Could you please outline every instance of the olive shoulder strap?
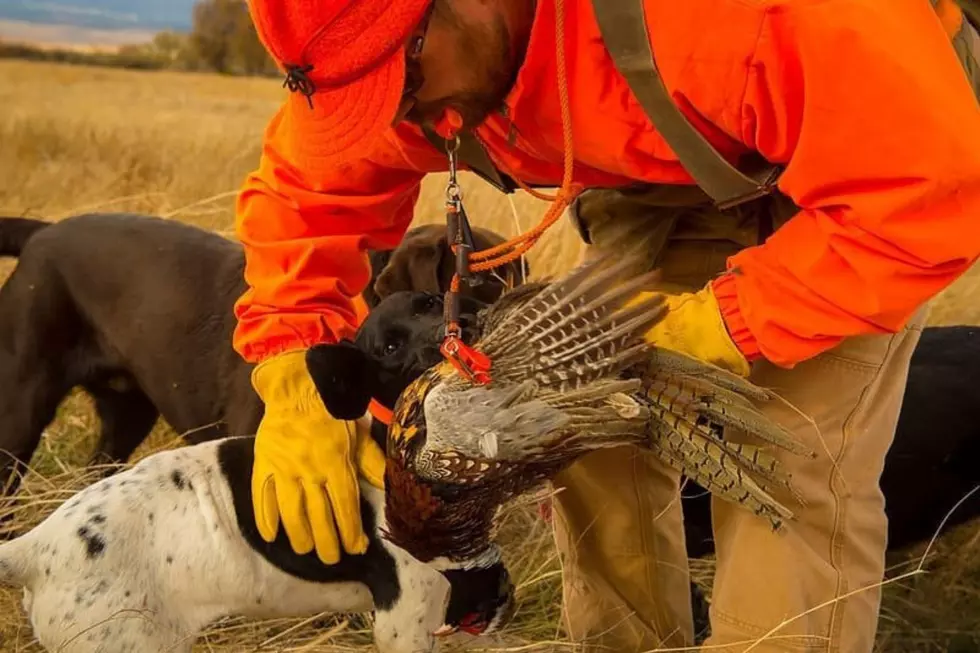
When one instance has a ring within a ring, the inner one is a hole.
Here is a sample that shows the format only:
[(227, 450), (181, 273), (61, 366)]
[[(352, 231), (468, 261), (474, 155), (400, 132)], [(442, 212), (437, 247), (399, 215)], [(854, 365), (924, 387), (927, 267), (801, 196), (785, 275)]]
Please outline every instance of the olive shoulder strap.
[(644, 13), (642, 0), (591, 0), (603, 40), (618, 70), (626, 80), (636, 98), (655, 127), (674, 151), (683, 166), (705, 193), (721, 208), (727, 208), (771, 193), (781, 169), (760, 158), (747, 163), (744, 173), (726, 161), (721, 155), (686, 118), (672, 100), (655, 63)]

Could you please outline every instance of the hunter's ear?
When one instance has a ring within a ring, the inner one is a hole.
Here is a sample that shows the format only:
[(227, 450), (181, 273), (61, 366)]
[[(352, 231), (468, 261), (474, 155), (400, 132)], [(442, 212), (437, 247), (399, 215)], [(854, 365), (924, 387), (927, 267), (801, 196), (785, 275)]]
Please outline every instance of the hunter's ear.
[(351, 342), (344, 341), (334, 344), (322, 344), (311, 347), (306, 354), (306, 363), (315, 386), (327, 410), (334, 418), (344, 420), (355, 420), (361, 418), (366, 412), (371, 399), (377, 375), (377, 369), (375, 361), (358, 349)]

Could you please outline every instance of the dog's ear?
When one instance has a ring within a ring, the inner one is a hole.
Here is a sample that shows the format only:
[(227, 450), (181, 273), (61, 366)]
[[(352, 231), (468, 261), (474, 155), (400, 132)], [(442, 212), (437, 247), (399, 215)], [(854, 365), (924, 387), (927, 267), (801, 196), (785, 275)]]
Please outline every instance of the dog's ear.
[(361, 418), (367, 410), (378, 375), (376, 362), (348, 341), (343, 341), (335, 344), (322, 344), (311, 347), (306, 354), (306, 362), (313, 382), (327, 410), (334, 418), (344, 420), (355, 420)]
[(368, 250), (368, 256), (372, 271), (371, 278), (369, 282), (362, 293), (362, 295), (369, 309), (373, 309), (381, 300), (376, 291), (375, 286), (378, 277), (387, 265), (393, 253), (389, 250)]

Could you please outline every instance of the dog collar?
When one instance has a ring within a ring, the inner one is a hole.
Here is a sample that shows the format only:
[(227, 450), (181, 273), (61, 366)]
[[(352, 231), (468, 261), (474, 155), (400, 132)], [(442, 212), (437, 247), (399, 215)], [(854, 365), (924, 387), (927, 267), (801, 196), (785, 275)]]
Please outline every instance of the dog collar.
[(368, 410), (372, 417), (387, 426), (390, 426), (393, 418), (393, 411), (381, 404), (378, 400), (372, 399), (369, 403)]

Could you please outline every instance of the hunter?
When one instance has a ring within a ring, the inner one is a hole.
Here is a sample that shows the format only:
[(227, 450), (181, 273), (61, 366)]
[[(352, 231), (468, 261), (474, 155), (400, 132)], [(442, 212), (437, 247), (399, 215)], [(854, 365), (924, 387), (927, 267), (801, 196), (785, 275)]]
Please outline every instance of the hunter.
[[(247, 291), (236, 306), (235, 350), (254, 364), (253, 384), (266, 405), (254, 448), (253, 501), (259, 531), (270, 542), (282, 526), (294, 550), (330, 563), (365, 550), (358, 500), (358, 475), (382, 487), (385, 458), (380, 448), (325, 412), (307, 372), (303, 352), (313, 344), (351, 337), (364, 312), (359, 297), (371, 275), (366, 249), (394, 249), (409, 227), (424, 175), (448, 169), (448, 152), (499, 189), (559, 187), (555, 207), (567, 208), (591, 250), (642, 251), (647, 262), (662, 269), (672, 311), (647, 337), (652, 343), (696, 356), (775, 389), (801, 412), (771, 408), (819, 457), (783, 459), (806, 503), (786, 535), (732, 502), (712, 502), (717, 565), (706, 650), (739, 650), (778, 627), (755, 651), (873, 651), (886, 547), (886, 516), (878, 479), (896, 427), (908, 368), (930, 302), (980, 257), (980, 58), (975, 0), (543, 0), (250, 0), (250, 13), (264, 46), (286, 74), (287, 98), (266, 128), (259, 167), (246, 179), (237, 204), (237, 232), (245, 248)], [(625, 447), (588, 456), (556, 479), (556, 537), (564, 563), (564, 613), (572, 639), (621, 653), (694, 645), (678, 476), (652, 454)]]

